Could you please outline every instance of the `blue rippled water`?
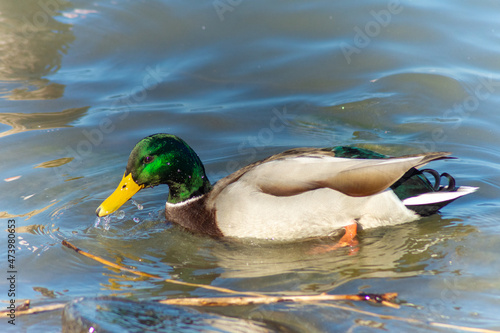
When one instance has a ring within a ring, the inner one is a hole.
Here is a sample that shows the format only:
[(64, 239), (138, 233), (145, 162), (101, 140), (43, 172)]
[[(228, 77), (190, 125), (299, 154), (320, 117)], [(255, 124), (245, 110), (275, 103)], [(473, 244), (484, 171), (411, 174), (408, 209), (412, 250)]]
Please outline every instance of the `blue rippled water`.
[[(60, 245), (64, 239), (95, 255), (162, 277), (238, 290), (283, 294), (398, 292), (403, 305), (397, 309), (354, 303), (277, 304), (207, 311), (266, 324), (266, 329), (293, 332), (358, 331), (441, 331), (435, 323), (499, 331), (500, 207), (499, 109), (500, 103), (500, 3), (493, 1), (259, 1), (237, 1), (99, 0), (95, 1), (25, 0), (0, 2), (0, 216), (3, 222), (16, 220), (16, 300), (30, 299), (33, 306), (69, 302), (81, 296), (118, 296), (148, 301), (173, 297), (221, 296), (216, 292), (149, 279), (139, 279), (80, 256)], [(114, 190), (123, 173), (130, 150), (140, 138), (156, 132), (174, 133), (187, 141), (204, 161), (210, 180), (215, 181), (245, 165), (288, 148), (306, 146), (358, 145), (393, 156), (437, 150), (450, 151), (459, 159), (435, 162), (432, 167), (452, 173), (461, 185), (479, 186), (481, 190), (448, 206), (441, 213), (413, 223), (363, 232), (359, 236), (359, 250), (354, 256), (342, 251), (321, 255), (306, 254), (321, 241), (290, 243), (216, 240), (188, 233), (167, 223), (162, 215), (168, 187), (159, 187), (140, 192), (134, 199), (145, 209), (127, 203), (123, 218), (96, 225), (95, 208)], [(2, 318), (1, 325), (12, 331), (61, 331), (61, 311), (16, 317), (15, 328)], [(8, 286), (4, 279), (0, 292), (6, 301)], [(7, 274), (3, 259), (1, 274)], [(6, 244), (0, 251), (6, 257)]]

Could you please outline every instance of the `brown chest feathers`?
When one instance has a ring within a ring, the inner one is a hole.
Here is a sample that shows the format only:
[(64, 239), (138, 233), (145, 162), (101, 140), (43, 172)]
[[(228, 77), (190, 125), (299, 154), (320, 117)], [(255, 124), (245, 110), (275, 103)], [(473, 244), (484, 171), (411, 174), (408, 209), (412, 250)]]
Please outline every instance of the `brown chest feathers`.
[(206, 196), (199, 196), (177, 204), (166, 203), (166, 219), (182, 226), (187, 229), (216, 237), (222, 237), (223, 235), (216, 223), (215, 208), (208, 208), (206, 204)]

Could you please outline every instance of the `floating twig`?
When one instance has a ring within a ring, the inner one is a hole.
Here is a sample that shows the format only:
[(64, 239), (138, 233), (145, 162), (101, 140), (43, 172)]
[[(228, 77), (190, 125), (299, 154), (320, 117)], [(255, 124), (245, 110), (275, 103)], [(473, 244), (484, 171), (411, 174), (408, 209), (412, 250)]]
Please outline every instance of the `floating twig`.
[[(15, 308), (15, 315), (17, 316), (31, 314), (57, 310), (64, 308), (65, 304), (67, 303), (60, 303), (52, 304), (41, 306), (39, 306), (31, 308), (30, 305), (30, 300), (27, 300)], [(4, 311), (0, 311), (0, 315), (3, 315), (4, 313), (8, 313), (11, 311), (9, 310), (2, 310)]]
[(248, 297), (221, 297), (179, 298), (162, 300), (158, 302), (164, 304), (191, 306), (231, 306), (236, 305), (240, 306), (244, 305), (267, 304), (285, 302), (308, 302), (331, 301), (343, 301), (347, 300), (352, 301), (368, 301), (385, 305), (394, 308), (399, 308), (399, 305), (392, 302), (398, 295), (395, 293), (387, 293), (385, 294), (373, 294), (341, 295), (331, 295), (327, 294), (313, 295), (283, 296), (268, 296), (268, 295)]

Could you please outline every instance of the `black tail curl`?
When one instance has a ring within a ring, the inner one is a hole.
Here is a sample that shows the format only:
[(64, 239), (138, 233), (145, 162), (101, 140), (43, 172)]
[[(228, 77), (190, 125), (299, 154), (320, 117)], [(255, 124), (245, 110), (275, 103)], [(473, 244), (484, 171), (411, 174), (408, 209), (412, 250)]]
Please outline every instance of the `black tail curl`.
[[(421, 174), (428, 173), (433, 176), (435, 181), (433, 187), (435, 192), (440, 191), (453, 192), (457, 190), (456, 185), (455, 179), (449, 174), (445, 172), (446, 173), (439, 174), (436, 170), (432, 169), (421, 169), (423, 170), (419, 170)], [(444, 177), (448, 179), (448, 184), (444, 186), (442, 185), (441, 184), (441, 178)]]

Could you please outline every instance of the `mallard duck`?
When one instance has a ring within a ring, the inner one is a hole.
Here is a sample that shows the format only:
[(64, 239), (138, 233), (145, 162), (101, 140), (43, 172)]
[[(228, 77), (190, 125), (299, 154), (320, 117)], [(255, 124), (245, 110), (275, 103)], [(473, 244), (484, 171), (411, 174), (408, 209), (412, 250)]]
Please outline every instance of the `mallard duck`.
[[(123, 178), (115, 191), (95, 211), (101, 218), (114, 212), (141, 189), (166, 184), (170, 187), (166, 204), (166, 219), (190, 230), (213, 236), (243, 237), (284, 240), (327, 236), (345, 227), (347, 240), (351, 240), (356, 234), (357, 226), (364, 228), (395, 225), (416, 220), (421, 216), (432, 214), (456, 199), (475, 191), (475, 187), (456, 187), (454, 179), (448, 173), (440, 174), (431, 169), (417, 170), (430, 161), (450, 159), (448, 152), (435, 152), (397, 157), (388, 157), (370, 150), (352, 147), (314, 148), (298, 148), (285, 151), (248, 165), (211, 185), (200, 158), (188, 144), (177, 136), (169, 134), (154, 134), (143, 139), (134, 147), (130, 155)], [(448, 184), (440, 186), (440, 181), (443, 177), (448, 179)], [(434, 184), (425, 176), (426, 172), (434, 177)]]

